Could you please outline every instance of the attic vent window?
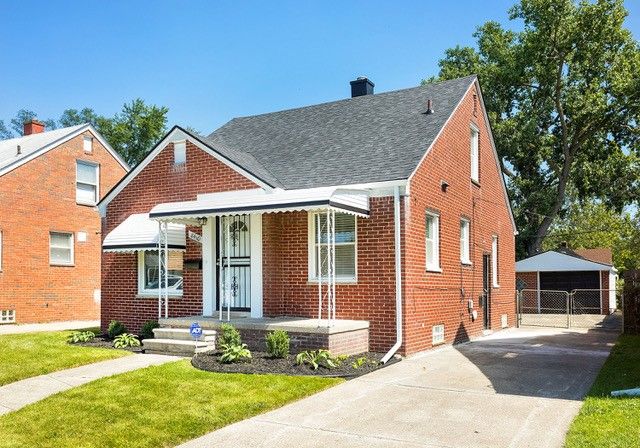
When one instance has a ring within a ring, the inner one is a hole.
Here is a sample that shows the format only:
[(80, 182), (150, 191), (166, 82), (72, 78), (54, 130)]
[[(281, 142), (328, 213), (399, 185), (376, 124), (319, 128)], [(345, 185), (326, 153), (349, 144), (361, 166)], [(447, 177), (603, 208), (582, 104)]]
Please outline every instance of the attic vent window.
[(174, 142), (174, 165), (181, 166), (186, 164), (186, 144), (185, 140), (180, 142)]
[(84, 136), (83, 141), (83, 148), (84, 152), (88, 154), (92, 153), (93, 145), (93, 138), (89, 136)]

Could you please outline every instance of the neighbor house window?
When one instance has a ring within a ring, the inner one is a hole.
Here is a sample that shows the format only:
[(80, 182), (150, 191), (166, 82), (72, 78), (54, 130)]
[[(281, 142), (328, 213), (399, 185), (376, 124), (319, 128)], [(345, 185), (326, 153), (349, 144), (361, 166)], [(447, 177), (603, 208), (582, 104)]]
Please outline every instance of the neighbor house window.
[(177, 165), (182, 165), (186, 163), (186, 143), (187, 142), (184, 141), (180, 142), (175, 142), (174, 145), (174, 164)]
[(471, 179), (475, 182), (479, 182), (479, 133), (478, 129), (472, 126), (470, 130), (470, 135), (471, 175)]
[(93, 138), (89, 136), (84, 136), (83, 141), (83, 148), (85, 153), (92, 153), (93, 145)]
[(74, 242), (73, 233), (55, 232), (50, 232), (50, 264), (55, 265), (73, 265), (74, 261)]
[[(356, 246), (357, 236), (357, 230), (356, 217), (352, 215), (343, 213), (335, 213), (335, 271), (336, 281), (356, 281), (356, 270), (357, 250)], [(326, 213), (315, 214), (309, 213), (309, 280), (317, 280), (319, 271), (324, 278), (328, 275), (328, 265), (326, 261), (327, 253), (327, 218)], [(318, 265), (318, 253), (320, 253), (321, 269)], [(318, 235), (318, 216), (320, 223), (320, 235)]]
[(498, 278), (498, 265), (499, 267), (498, 260), (498, 236), (494, 235), (492, 239), (492, 278), (494, 287), (499, 287)]
[(427, 211), (426, 216), (425, 242), (426, 258), (426, 269), (430, 271), (440, 271), (439, 242), (439, 214)]
[(15, 310), (1, 310), (0, 313), (0, 323), (15, 323)]
[(460, 259), (462, 263), (467, 264), (471, 264), (470, 255), (470, 224), (469, 220), (463, 219), (460, 222)]
[[(159, 287), (159, 262), (158, 251), (153, 250), (143, 251), (138, 252), (138, 288), (140, 294), (157, 294)], [(179, 251), (169, 251), (168, 256), (168, 293), (171, 295), (181, 295), (183, 290), (183, 252)], [(163, 277), (161, 287), (164, 288), (164, 279)]]
[(77, 203), (87, 205), (93, 205), (97, 204), (99, 196), (99, 165), (83, 161), (77, 161), (76, 201)]

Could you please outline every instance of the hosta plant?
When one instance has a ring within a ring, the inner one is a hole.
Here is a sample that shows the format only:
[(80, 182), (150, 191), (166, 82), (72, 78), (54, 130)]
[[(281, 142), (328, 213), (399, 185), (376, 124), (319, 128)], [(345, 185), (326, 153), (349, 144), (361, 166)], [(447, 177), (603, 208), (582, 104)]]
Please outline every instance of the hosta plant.
[(140, 346), (140, 342), (137, 336), (133, 334), (127, 333), (123, 333), (115, 337), (113, 345), (116, 348), (124, 348), (135, 347)]
[(75, 331), (69, 335), (68, 341), (72, 343), (88, 342), (94, 339), (96, 334), (91, 331)]
[(336, 360), (331, 354), (328, 350), (321, 349), (314, 351), (304, 351), (300, 353), (296, 356), (296, 364), (301, 365), (306, 364), (313, 370), (317, 370), (321, 366), (330, 369), (335, 368), (337, 364)]
[(222, 353), (220, 357), (220, 362), (227, 364), (245, 361), (251, 359), (252, 356), (246, 344), (224, 344), (219, 347), (222, 349)]

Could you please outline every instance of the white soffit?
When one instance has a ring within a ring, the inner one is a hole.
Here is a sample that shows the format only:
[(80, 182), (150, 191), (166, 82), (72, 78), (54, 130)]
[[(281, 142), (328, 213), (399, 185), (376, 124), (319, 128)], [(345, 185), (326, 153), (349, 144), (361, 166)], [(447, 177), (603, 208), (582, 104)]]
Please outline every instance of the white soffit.
[(260, 189), (235, 191), (200, 195), (196, 201), (179, 202), (159, 204), (152, 209), (149, 215), (151, 219), (164, 220), (196, 219), (214, 216), (235, 215), (251, 213), (272, 213), (296, 211), (307, 211), (333, 209), (337, 211), (364, 217), (369, 217), (369, 194), (366, 190), (346, 189), (335, 187), (321, 187), (316, 188), (293, 190), (276, 190), (269, 192)]
[[(130, 253), (138, 251), (151, 250), (157, 250), (159, 237), (159, 223), (150, 219), (147, 213), (143, 214), (132, 214), (107, 235), (103, 242), (103, 252), (113, 252)], [(167, 227), (168, 249), (173, 250), (182, 251), (186, 250), (186, 243), (185, 226), (181, 224), (169, 223)]]
[(548, 251), (517, 262), (516, 263), (516, 272), (534, 272), (538, 271), (542, 272), (565, 271), (604, 271), (615, 270), (612, 266), (598, 263), (553, 251)]

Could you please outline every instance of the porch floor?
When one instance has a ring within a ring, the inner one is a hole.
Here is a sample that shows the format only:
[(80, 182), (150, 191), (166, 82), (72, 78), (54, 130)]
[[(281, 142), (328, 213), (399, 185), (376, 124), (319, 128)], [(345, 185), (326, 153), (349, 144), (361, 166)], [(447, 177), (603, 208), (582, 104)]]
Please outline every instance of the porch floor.
[(218, 317), (204, 316), (190, 316), (174, 318), (160, 319), (159, 323), (161, 327), (178, 328), (187, 328), (194, 322), (198, 322), (203, 329), (218, 329), (222, 323), (229, 323), (241, 330), (260, 330), (271, 331), (277, 329), (295, 333), (323, 334), (328, 335), (369, 329), (369, 322), (361, 320), (345, 320), (341, 319), (333, 321), (332, 325), (328, 327), (326, 318), (321, 320), (301, 317), (289, 317), (291, 316), (254, 318), (237, 313), (232, 313), (229, 322), (226, 318), (220, 321)]

